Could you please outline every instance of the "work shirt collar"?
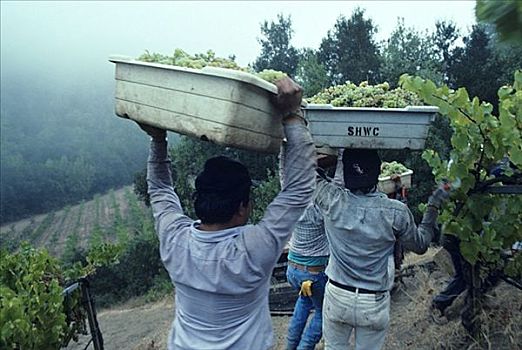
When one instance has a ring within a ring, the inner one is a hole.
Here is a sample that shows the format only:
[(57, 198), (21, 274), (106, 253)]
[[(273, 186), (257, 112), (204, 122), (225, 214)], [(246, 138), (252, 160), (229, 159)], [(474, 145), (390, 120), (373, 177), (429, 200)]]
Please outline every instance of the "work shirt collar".
[(216, 231), (203, 231), (198, 228), (201, 224), (200, 220), (193, 222), (191, 229), (192, 236), (197, 240), (203, 242), (211, 243), (215, 243), (229, 239), (240, 234), (241, 230), (240, 230), (242, 226), (239, 226), (227, 229)]

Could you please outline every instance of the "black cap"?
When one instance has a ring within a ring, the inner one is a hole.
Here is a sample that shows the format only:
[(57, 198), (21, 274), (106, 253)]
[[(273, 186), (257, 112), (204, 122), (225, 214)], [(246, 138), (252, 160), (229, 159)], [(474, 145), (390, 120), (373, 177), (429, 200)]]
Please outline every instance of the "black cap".
[(202, 171), (197, 177), (195, 183), (196, 192), (200, 194), (208, 193), (230, 198), (235, 197), (243, 196), (246, 189), (249, 189), (252, 184), (250, 176), (246, 167), (239, 162), (224, 156), (218, 156), (207, 160)]
[(342, 158), (344, 175), (345, 187), (351, 189), (366, 188), (374, 186), (378, 183), (378, 177), (380, 173), (381, 160), (376, 150), (370, 149), (345, 149)]

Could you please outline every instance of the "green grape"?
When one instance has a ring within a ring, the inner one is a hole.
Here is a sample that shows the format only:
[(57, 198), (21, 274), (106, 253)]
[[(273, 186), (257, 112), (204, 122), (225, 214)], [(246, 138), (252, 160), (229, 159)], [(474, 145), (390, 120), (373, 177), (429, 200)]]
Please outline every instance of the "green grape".
[(256, 74), (260, 78), (272, 83), (274, 83), (279, 80), (287, 76), (286, 73), (269, 69), (266, 69)]
[(189, 68), (196, 69), (201, 69), (208, 66), (230, 69), (256, 74), (260, 78), (272, 83), (287, 75), (285, 73), (268, 69), (258, 73), (253, 72), (251, 68), (238, 66), (233, 57), (227, 58), (217, 57), (214, 51), (209, 50), (205, 53), (202, 53), (191, 55), (181, 49), (176, 48), (172, 56), (168, 56), (156, 53), (151, 53), (146, 50), (145, 53), (138, 57), (137, 60), (147, 62), (152, 62)]
[(376, 85), (369, 85), (368, 82), (361, 82), (358, 86), (348, 81), (346, 84), (333, 86), (327, 88), (307, 100), (308, 103), (321, 104), (331, 104), (335, 107), (365, 107), (388, 108), (403, 108), (407, 106), (422, 105), (424, 104), (419, 97), (415, 93), (399, 88), (390, 90), (387, 82)]
[(400, 163), (395, 161), (391, 161), (393, 162), (383, 162), (381, 165), (381, 172), (380, 177), (384, 177), (389, 176), (396, 174), (399, 175), (404, 173), (409, 170), (407, 167)]

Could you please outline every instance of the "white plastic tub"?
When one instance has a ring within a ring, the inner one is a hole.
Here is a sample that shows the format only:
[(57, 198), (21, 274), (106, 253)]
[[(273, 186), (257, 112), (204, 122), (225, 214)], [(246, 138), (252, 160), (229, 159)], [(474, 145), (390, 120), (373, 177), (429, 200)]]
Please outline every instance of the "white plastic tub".
[(118, 116), (220, 144), (234, 147), (272, 153), (278, 152), (283, 135), (281, 123), (276, 117), (277, 113), (270, 102), (270, 96), (278, 93), (276, 86), (248, 73), (227, 69), (212, 67), (206, 67), (200, 70), (138, 61), (129, 58), (112, 56), (109, 60), (116, 64), (116, 74), (115, 111)]
[[(270, 100), (277, 92), (276, 86), (248, 73), (234, 70), (212, 67), (193, 69), (161, 64), (137, 61), (129, 58), (112, 56), (109, 60), (115, 64), (115, 111), (118, 116), (227, 146), (269, 153), (277, 153), (283, 136), (281, 123)], [(409, 107), (401, 109), (367, 108), (335, 108), (330, 105), (307, 105), (304, 117), (308, 119), (311, 132), (317, 147), (324, 149), (333, 148), (416, 149), (423, 149), (429, 124), (437, 111), (437, 107)]]
[(312, 135), (317, 146), (328, 146), (332, 148), (347, 148), (392, 149), (402, 149), (407, 148), (417, 150), (424, 148), (429, 126), (438, 111), (438, 107), (430, 106), (417, 106), (402, 108), (371, 108), (349, 107), (333, 107), (329, 104), (321, 105), (309, 104), (305, 110), (305, 117), (309, 122)]
[[(386, 176), (384, 177), (379, 177), (378, 180), (378, 190), (384, 193), (390, 194), (391, 193), (395, 192), (395, 183), (391, 178), (391, 176)], [(411, 188), (411, 178), (413, 173), (412, 169), (407, 171), (399, 175), (400, 179), (401, 185), (408, 189)]]

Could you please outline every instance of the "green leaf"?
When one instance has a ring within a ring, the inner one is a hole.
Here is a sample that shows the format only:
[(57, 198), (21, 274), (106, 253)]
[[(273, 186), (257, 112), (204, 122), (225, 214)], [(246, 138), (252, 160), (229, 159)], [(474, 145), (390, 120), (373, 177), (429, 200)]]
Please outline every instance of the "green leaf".
[(451, 142), (454, 147), (459, 149), (463, 149), (468, 147), (468, 135), (464, 132), (466, 131), (460, 131), (454, 133), (451, 139)]
[(461, 241), (460, 246), (460, 250), (462, 255), (469, 263), (473, 265), (477, 262), (479, 250), (479, 246), (477, 242), (473, 241)]
[(468, 102), (469, 104), (469, 96), (466, 89), (464, 88), (459, 88), (454, 95), (453, 103), (457, 106), (460, 107), (465, 106)]
[(502, 100), (508, 96), (513, 92), (513, 88), (510, 86), (502, 86), (498, 91), (498, 93), (497, 93), (500, 100)]
[(509, 152), (509, 156), (511, 161), (519, 168), (521, 168), (522, 166), (522, 149), (520, 143), (517, 147), (513, 147)]

